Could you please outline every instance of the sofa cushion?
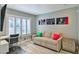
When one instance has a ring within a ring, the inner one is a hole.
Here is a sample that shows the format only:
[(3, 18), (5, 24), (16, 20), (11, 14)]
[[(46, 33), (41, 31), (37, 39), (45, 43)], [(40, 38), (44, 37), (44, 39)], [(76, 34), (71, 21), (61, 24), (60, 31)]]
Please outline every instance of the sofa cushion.
[(42, 37), (42, 32), (37, 32), (37, 37)]
[(61, 36), (58, 40), (52, 40), (52, 38), (44, 37), (35, 37), (33, 42), (42, 46), (44, 46), (51, 49), (58, 51), (60, 51), (61, 47), (61, 38), (62, 40)]
[(60, 38), (60, 34), (56, 33), (55, 33), (53, 34), (52, 35), (52, 39), (56, 40)]
[(49, 38), (45, 37), (35, 37), (34, 40), (47, 40), (45, 39), (49, 40)]
[(45, 32), (44, 35), (44, 37), (50, 37), (51, 32)]

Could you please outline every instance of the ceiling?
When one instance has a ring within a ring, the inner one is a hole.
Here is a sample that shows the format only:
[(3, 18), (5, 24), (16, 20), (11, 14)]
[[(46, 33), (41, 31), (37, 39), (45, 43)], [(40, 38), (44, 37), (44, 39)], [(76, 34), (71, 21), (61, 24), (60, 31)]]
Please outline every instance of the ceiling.
[(20, 11), (31, 14), (36, 15), (42, 14), (46, 13), (53, 12), (64, 9), (74, 7), (78, 5), (74, 4), (76, 5), (70, 4), (8, 4), (8, 6), (7, 7), (12, 9)]

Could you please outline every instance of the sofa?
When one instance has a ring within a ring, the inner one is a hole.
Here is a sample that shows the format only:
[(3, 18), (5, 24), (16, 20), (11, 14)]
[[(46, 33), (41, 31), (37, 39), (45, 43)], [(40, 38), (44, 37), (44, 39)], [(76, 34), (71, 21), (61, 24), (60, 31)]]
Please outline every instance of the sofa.
[(33, 43), (36, 44), (37, 44), (44, 47), (54, 50), (59, 52), (61, 49), (61, 41), (63, 37), (61, 36), (56, 40), (52, 39), (51, 36), (51, 31), (50, 33), (46, 33), (46, 35), (44, 32), (45, 36), (42, 35), (42, 37), (37, 37), (37, 35), (35, 33), (32, 37)]

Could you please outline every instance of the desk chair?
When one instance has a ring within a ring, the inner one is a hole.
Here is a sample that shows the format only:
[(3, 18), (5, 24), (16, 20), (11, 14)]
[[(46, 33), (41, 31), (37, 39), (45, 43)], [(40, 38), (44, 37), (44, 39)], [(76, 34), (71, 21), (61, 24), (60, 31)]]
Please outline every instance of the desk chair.
[[(19, 34), (12, 34), (11, 36), (10, 34), (9, 45), (9, 50), (11, 51), (12, 49), (12, 51), (16, 49), (17, 48), (18, 48), (17, 44), (18, 42)], [(16, 43), (16, 47), (15, 45)]]

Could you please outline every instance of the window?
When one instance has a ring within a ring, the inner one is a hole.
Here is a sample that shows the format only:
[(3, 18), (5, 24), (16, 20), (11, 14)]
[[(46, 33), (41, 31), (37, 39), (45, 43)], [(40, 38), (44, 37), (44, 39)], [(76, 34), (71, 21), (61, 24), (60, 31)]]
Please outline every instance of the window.
[(21, 34), (21, 19), (20, 18), (16, 18), (16, 22), (15, 20), (16, 24), (16, 28), (15, 31), (16, 29), (16, 34)]
[(21, 34), (19, 35), (30, 33), (30, 19), (28, 22), (27, 18), (14, 17), (9, 17), (9, 35), (12, 34)]
[(22, 19), (22, 34), (26, 34), (26, 27), (27, 25), (26, 26), (26, 22), (27, 24), (26, 19)]
[(14, 30), (15, 25), (15, 21), (14, 17), (9, 17), (9, 34), (14, 34), (15, 32), (15, 28)]
[(30, 20), (27, 20), (27, 33), (29, 34), (31, 32), (30, 29)]

